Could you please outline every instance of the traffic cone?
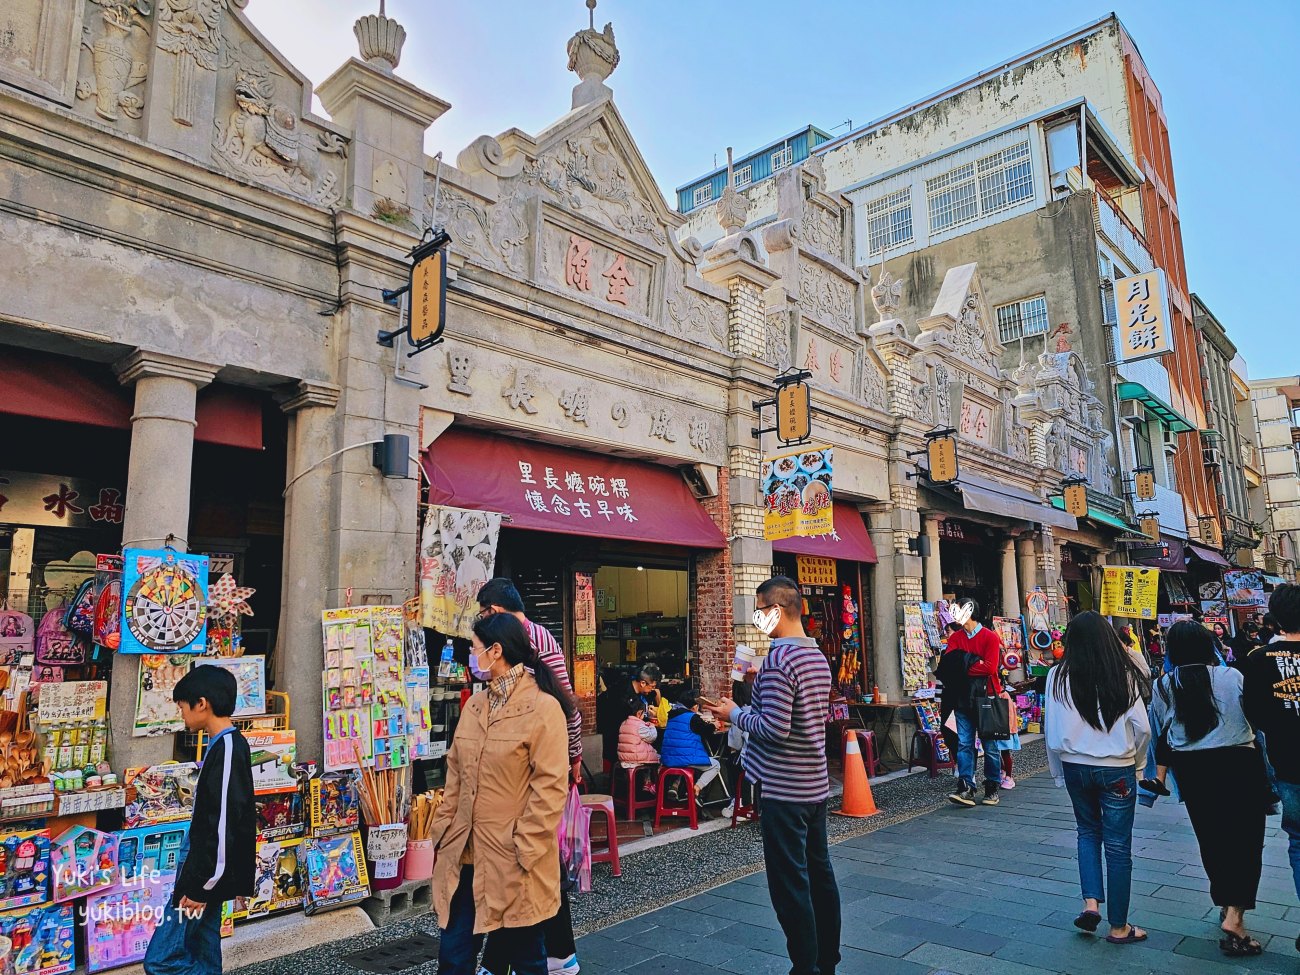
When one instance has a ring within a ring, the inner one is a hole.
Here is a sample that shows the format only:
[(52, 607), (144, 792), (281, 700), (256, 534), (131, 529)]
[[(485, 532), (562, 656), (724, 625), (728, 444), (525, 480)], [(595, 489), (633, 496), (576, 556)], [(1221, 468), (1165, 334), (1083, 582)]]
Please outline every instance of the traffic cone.
[(842, 805), (837, 814), (848, 817), (865, 818), (874, 815), (879, 812), (872, 795), (857, 735), (849, 729), (846, 733), (844, 768), (844, 788)]

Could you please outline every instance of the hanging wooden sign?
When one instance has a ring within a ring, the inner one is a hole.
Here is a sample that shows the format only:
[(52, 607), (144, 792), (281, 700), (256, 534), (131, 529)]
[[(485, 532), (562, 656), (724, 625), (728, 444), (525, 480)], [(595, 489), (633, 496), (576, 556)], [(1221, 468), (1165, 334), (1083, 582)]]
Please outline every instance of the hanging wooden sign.
[(1087, 489), (1085, 484), (1075, 483), (1066, 486), (1063, 490), (1065, 510), (1077, 518), (1082, 518), (1088, 515), (1088, 509)]

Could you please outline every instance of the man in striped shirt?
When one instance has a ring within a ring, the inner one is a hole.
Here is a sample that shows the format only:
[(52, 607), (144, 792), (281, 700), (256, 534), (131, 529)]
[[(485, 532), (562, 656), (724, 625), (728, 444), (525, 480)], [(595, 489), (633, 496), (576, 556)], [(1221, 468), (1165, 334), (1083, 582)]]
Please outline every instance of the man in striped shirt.
[(769, 894), (786, 938), (793, 975), (834, 975), (840, 956), (841, 903), (828, 849), (827, 826), (828, 775), (825, 748), (825, 732), (832, 678), (826, 657), (802, 626), (802, 597), (796, 582), (780, 575), (758, 586), (753, 623), (772, 640), (770, 651), (755, 677), (751, 705), (743, 708), (728, 697), (709, 707), (718, 718), (727, 720), (749, 736), (741, 761), (746, 775), (761, 785), (761, 823)]
[[(562, 687), (573, 697), (574, 693), (563, 652), (552, 634), (543, 626), (527, 618), (522, 598), (513, 582), (507, 578), (499, 577), (491, 580), (480, 589), (477, 598), (483, 615), (506, 613), (513, 615), (522, 623), (529, 636), (532, 648), (542, 663), (549, 667)], [(544, 923), (549, 972), (576, 975), (579, 971), (567, 890), (561, 890), (561, 909), (555, 917)], [(569, 755), (571, 766), (571, 783), (581, 782), (582, 760), (582, 714), (576, 706), (569, 721)], [(481, 967), (493, 975), (504, 975), (507, 965), (498, 963), (490, 937)]]

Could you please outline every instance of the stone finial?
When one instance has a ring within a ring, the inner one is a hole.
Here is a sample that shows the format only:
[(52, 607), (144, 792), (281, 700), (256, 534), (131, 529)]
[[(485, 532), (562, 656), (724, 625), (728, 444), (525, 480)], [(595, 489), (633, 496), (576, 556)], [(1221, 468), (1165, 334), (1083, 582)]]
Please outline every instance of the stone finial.
[(380, 11), (378, 15), (364, 15), (354, 23), (354, 33), (358, 41), (362, 60), (370, 66), (390, 76), (399, 63), (402, 49), (406, 38), (406, 31), (397, 21), (386, 16), (385, 0), (380, 0)]
[(605, 25), (603, 32), (597, 32), (594, 27), (594, 12), (597, 0), (587, 0), (586, 5), (589, 10), (589, 28), (576, 32), (567, 44), (568, 68), (579, 76), (580, 82), (573, 90), (572, 108), (576, 109), (584, 105), (612, 97), (612, 92), (603, 82), (614, 71), (620, 60), (611, 23)]
[(727, 147), (727, 179), (725, 188), (716, 207), (716, 215), (719, 223), (727, 235), (733, 234), (739, 231), (745, 226), (748, 212), (750, 208), (750, 201), (736, 190), (734, 185), (733, 152), (732, 147)]
[(874, 306), (881, 320), (892, 319), (901, 303), (903, 284), (902, 280), (895, 280), (890, 272), (884, 266), (882, 261), (882, 268), (880, 277), (876, 285), (871, 288), (870, 295)]

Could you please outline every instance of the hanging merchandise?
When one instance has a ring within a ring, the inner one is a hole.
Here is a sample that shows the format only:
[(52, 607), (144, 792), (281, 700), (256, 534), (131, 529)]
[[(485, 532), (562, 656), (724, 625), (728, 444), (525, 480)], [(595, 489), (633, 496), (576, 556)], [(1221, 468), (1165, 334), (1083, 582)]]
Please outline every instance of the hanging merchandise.
[(479, 610), (476, 597), (479, 590), (493, 575), (502, 516), (497, 513), (430, 505), (427, 509), (422, 533), (420, 555), (420, 600), (423, 625), (447, 635), (468, 639)]
[(66, 623), (67, 610), (65, 606), (46, 611), (36, 631), (34, 647), (36, 663), (42, 664), (80, 666), (86, 662), (86, 648), (84, 642), (68, 629)]
[(410, 760), (407, 733), (407, 700), (404, 676), (404, 654), (405, 640), (401, 606), (368, 606), (371, 622), (371, 643), (374, 656), (374, 698), (371, 708), (372, 742), (371, 753), (373, 768), (390, 769), (406, 766)]
[(932, 650), (941, 650), (943, 644), (938, 616), (934, 602), (921, 602), (920, 607), (923, 624), (927, 640)]
[(407, 730), (409, 753), (412, 760), (432, 759), (431, 735), (432, 731), (432, 719), (430, 703), (430, 672), (428, 666), (407, 666), (405, 676), (405, 687), (408, 710)]
[(340, 772), (326, 773), (310, 781), (310, 822), (313, 835), (320, 836), (357, 829), (360, 824), (360, 801), (358, 783), (358, 774), (354, 769)]
[(902, 665), (904, 690), (910, 694), (929, 683), (929, 663), (931, 652), (925, 628), (921, 608), (917, 603), (903, 606), (904, 622), (904, 631), (900, 639), (902, 646)]
[(247, 601), (256, 592), (254, 588), (238, 586), (233, 576), (227, 571), (210, 588), (208, 600), (208, 655), (224, 658), (240, 657), (242, 653), (241, 617), (254, 615)]
[(33, 653), (36, 631), (36, 627), (32, 618), (26, 614), (14, 611), (5, 610), (0, 612), (0, 665), (7, 666), (14, 663), (23, 655)]
[(171, 550), (125, 549), (123, 559), (123, 613), (119, 652), (132, 654), (169, 653), (204, 653), (206, 649), (209, 557), (201, 555), (184, 555)]
[(420, 606), (418, 597), (407, 600), (403, 605), (403, 618), (406, 638), (405, 661), (407, 667), (427, 667), (429, 663), (425, 632), (420, 619)]
[(254, 789), (259, 790), (277, 790), (296, 787), (298, 779), (295, 769), (296, 757), (296, 734), (293, 730), (281, 731), (248, 730), (244, 734), (248, 744), (252, 766)]
[(353, 830), (330, 836), (309, 838), (303, 842), (303, 858), (306, 864), (307, 882), (304, 912), (311, 915), (361, 901), (368, 897), (370, 892), (359, 831)]
[(192, 654), (159, 655), (151, 654), (140, 657), (133, 738), (181, 732), (185, 727), (173, 697), (175, 686), (190, 669)]
[(121, 555), (102, 554), (96, 556), (96, 568), (94, 582), (93, 643), (117, 651), (120, 641), (123, 560)]
[(236, 705), (232, 717), (245, 717), (265, 715), (268, 709), (266, 691), (265, 656), (250, 655), (237, 657), (197, 658), (189, 657), (186, 662), (194, 667), (205, 665), (215, 666), (228, 671), (236, 678), (237, 686)]
[(307, 832), (307, 816), (302, 788), (293, 788), (280, 792), (268, 793), (258, 790), (254, 797), (254, 807), (259, 841), (301, 838)]
[(841, 643), (841, 662), (837, 679), (839, 685), (858, 685), (862, 665), (859, 616), (858, 606), (853, 598), (851, 587), (847, 583), (841, 586), (842, 601), (841, 618), (843, 639)]
[(49, 900), (51, 895), (50, 866), (50, 832), (44, 829), (0, 833), (0, 896), (0, 911), (41, 904)]
[(9, 939), (12, 947), (11, 960), (13, 975), (55, 975), (72, 971), (75, 966), (74, 934), (75, 930), (75, 913), (73, 904), (44, 906), (0, 915), (0, 936)]
[[(1021, 618), (1001, 617), (994, 616), (992, 621), (994, 629), (1001, 641), (1004, 654), (1003, 664), (1009, 670), (1014, 670), (1018, 668), (1023, 658), (1024, 642), (1024, 626)], [(1015, 663), (1011, 662), (1014, 657)]]
[(369, 607), (327, 609), (322, 614), (325, 666), (322, 676), (324, 712), (324, 768), (329, 771), (355, 766), (357, 752), (366, 760), (371, 756), (371, 734), (370, 707), (375, 698), (374, 675), (374, 659), (372, 651)]
[(94, 581), (93, 577), (85, 580), (79, 585), (67, 607), (64, 622), (65, 627), (79, 638), (88, 639), (94, 634)]

